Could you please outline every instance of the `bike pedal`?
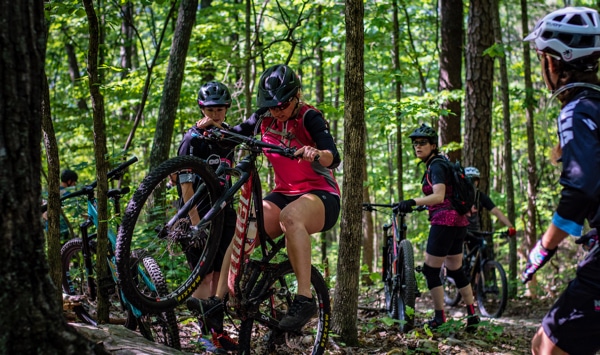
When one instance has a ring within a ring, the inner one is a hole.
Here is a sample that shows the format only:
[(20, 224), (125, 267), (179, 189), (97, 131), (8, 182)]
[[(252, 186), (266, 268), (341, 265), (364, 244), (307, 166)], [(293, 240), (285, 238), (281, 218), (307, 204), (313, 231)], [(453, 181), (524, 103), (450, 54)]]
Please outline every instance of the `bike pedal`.
[(416, 266), (415, 268), (415, 272), (422, 272), (422, 266)]

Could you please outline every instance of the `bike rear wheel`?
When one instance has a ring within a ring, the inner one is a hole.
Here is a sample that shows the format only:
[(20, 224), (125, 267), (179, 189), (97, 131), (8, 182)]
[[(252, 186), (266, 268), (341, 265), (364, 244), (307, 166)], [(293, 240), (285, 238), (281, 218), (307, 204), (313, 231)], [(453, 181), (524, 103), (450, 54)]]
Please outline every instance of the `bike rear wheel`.
[(406, 332), (414, 327), (414, 316), (416, 297), (416, 281), (414, 267), (414, 254), (412, 246), (409, 240), (405, 239), (400, 242), (397, 270), (397, 283), (392, 301), (397, 305), (397, 318), (399, 321), (399, 332)]
[[(152, 341), (161, 343), (176, 349), (181, 348), (177, 318), (174, 310), (155, 313), (147, 313), (138, 318), (138, 324), (140, 332), (146, 338)], [(146, 280), (138, 280), (146, 284), (150, 292), (154, 292), (158, 295), (163, 295), (168, 293), (167, 285), (164, 276), (155, 260), (151, 257), (145, 257), (143, 260), (143, 270), (141, 270), (140, 275), (149, 275), (151, 283)]]
[(270, 284), (258, 299), (259, 305), (256, 313), (251, 311), (246, 314), (247, 318), (241, 323), (239, 337), (239, 355), (249, 355), (252, 347), (266, 353), (274, 350), (280, 345), (284, 347), (295, 346), (302, 349), (305, 354), (319, 355), (324, 353), (328, 342), (331, 309), (328, 288), (320, 272), (312, 265), (311, 270), (311, 286), (312, 296), (316, 300), (318, 308), (317, 315), (313, 318), (298, 332), (284, 332), (278, 328), (279, 322), (290, 308), (294, 297), (297, 292), (297, 280), (290, 262), (287, 261), (277, 265), (277, 270), (273, 271)]
[(482, 315), (492, 318), (499, 318), (502, 314), (506, 306), (508, 297), (508, 284), (506, 274), (501, 264), (494, 260), (487, 260), (483, 266), (482, 270), (477, 274), (475, 284), (475, 292), (478, 303), (478, 307)]
[[(213, 209), (222, 193), (221, 185), (212, 168), (199, 158), (192, 156), (178, 156), (162, 163), (147, 176), (136, 190), (126, 209), (118, 236), (116, 251), (117, 268), (123, 292), (128, 301), (144, 312), (155, 312), (171, 310), (185, 301), (200, 284), (212, 265), (213, 260), (219, 246), (223, 221), (223, 213)], [(152, 256), (167, 279), (169, 293), (157, 296), (146, 290), (143, 285), (136, 282), (136, 271), (129, 267), (147, 256)], [(201, 219), (207, 218), (199, 226), (191, 226), (190, 217), (185, 213), (177, 214), (182, 206), (178, 191), (180, 178), (193, 183), (197, 198), (188, 201), (188, 205), (197, 210)], [(193, 268), (188, 266), (188, 257), (194, 254)]]
[[(97, 295), (91, 295), (89, 282), (93, 282), (93, 289), (99, 287), (95, 273), (90, 279), (86, 270), (83, 254), (83, 241), (79, 237), (66, 242), (61, 249), (62, 276), (62, 288), (64, 293), (75, 297), (78, 304), (72, 309), (82, 321), (92, 325), (97, 325)], [(129, 309), (126, 309), (120, 299), (116, 285), (111, 278), (105, 286), (109, 297), (109, 321), (113, 324), (121, 324), (130, 329), (134, 330), (137, 325), (135, 317)], [(89, 236), (89, 240), (92, 263), (94, 270), (97, 260), (95, 238), (95, 234)]]
[(446, 305), (451, 306), (456, 306), (460, 301), (462, 297), (456, 286), (455, 282), (453, 278), (447, 276), (446, 271), (447, 271), (445, 267), (443, 267), (440, 275), (442, 279), (444, 290), (444, 301)]

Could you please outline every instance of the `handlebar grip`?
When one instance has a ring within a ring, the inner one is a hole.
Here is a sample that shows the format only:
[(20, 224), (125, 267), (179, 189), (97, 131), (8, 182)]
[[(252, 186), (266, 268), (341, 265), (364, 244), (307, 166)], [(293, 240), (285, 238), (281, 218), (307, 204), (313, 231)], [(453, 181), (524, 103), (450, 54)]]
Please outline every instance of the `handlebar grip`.
[(107, 178), (110, 179), (121, 172), (122, 171), (129, 166), (138, 161), (138, 159), (135, 155), (134, 157), (122, 163), (112, 170), (107, 174)]
[[(124, 170), (126, 168), (139, 160), (138, 159), (135, 155), (134, 157), (122, 163), (112, 170), (107, 173), (107, 180), (111, 180), (116, 177), (120, 175)], [(94, 189), (97, 185), (97, 180), (88, 185)]]

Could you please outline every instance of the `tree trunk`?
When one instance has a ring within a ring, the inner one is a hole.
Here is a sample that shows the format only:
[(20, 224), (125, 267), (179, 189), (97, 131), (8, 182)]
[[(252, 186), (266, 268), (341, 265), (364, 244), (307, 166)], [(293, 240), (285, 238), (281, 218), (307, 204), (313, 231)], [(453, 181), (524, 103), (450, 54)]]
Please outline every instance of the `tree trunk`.
[(153, 169), (169, 157), (175, 121), (185, 66), (187, 53), (192, 29), (195, 22), (195, 17), (198, 6), (198, 0), (182, 0), (179, 9), (175, 31), (171, 47), (169, 60), (159, 111), (158, 119), (151, 152), (149, 170)]
[[(493, 73), (494, 65), (493, 58), (482, 53), (494, 44), (493, 13), (495, 0), (472, 0), (469, 8), (468, 25), (468, 34), (466, 56), (466, 84), (465, 135), (465, 141), (463, 153), (463, 166), (475, 166), (480, 170), (482, 177), (489, 177), (490, 165), (491, 137), (491, 126), (493, 95)], [(484, 192), (488, 192), (488, 179), (484, 178), (480, 182), (479, 188)]]
[[(528, 159), (527, 164), (527, 204), (528, 206), (526, 215), (525, 236), (524, 244), (527, 248), (526, 251), (530, 250), (535, 244), (537, 239), (536, 223), (537, 215), (536, 207), (537, 191), (537, 175), (535, 135), (534, 130), (535, 126), (534, 117), (534, 110), (533, 87), (531, 77), (531, 69), (530, 46), (529, 42), (522, 42), (523, 47), (524, 69), (526, 118), (527, 148)], [(522, 27), (523, 33), (529, 33), (528, 23), (527, 4), (527, 0), (521, 0)], [(527, 285), (530, 291), (535, 292), (537, 283), (535, 276)]]
[[(42, 116), (43, 142), (46, 152), (46, 157), (48, 165), (48, 194), (47, 211), (48, 229), (47, 233), (48, 249), (47, 253), (50, 269), (50, 277), (55, 285), (62, 285), (62, 279), (61, 249), (60, 238), (60, 215), (61, 211), (60, 194), (60, 163), (58, 151), (58, 146), (54, 129), (51, 118), (49, 88), (46, 76), (44, 74), (43, 87)], [(56, 288), (56, 293), (57, 301), (62, 302), (62, 293), (60, 288)]]
[[(396, 121), (396, 164), (397, 174), (395, 174), (397, 184), (396, 188), (398, 192), (398, 200), (404, 200), (403, 189), (403, 164), (402, 125), (400, 105), (399, 104), (402, 98), (402, 87), (400, 57), (400, 29), (398, 15), (398, 7), (397, 0), (392, 0), (392, 55), (393, 69), (396, 74), (394, 78), (395, 98), (398, 104), (398, 108), (395, 113)], [(393, 171), (390, 171), (390, 196), (394, 196)]]
[[(512, 161), (512, 139), (510, 113), (510, 102), (509, 91), (508, 74), (505, 48), (503, 44), (498, 4), (496, 3), (494, 10), (494, 31), (497, 44), (502, 46), (502, 55), (498, 56), (500, 71), (500, 89), (503, 112), (504, 150), (503, 159), (503, 175), (505, 179), (507, 202), (506, 206), (507, 218), (514, 224), (515, 220), (514, 191)], [(509, 238), (509, 280), (517, 280), (517, 267), (516, 238)], [(509, 282), (510, 298), (516, 297), (516, 291), (515, 283)]]
[(40, 147), (44, 94), (45, 31), (43, 2), (32, 0), (11, 1), (0, 0), (0, 47), (2, 51), (0, 58), (0, 158), (0, 243), (0, 257), (2, 261), (0, 269), (0, 295), (2, 307), (0, 307), (0, 354), (92, 354), (92, 345), (68, 326), (62, 315), (62, 308), (56, 297), (57, 290), (49, 276), (40, 215), (41, 187), (40, 181), (41, 161), (41, 151)]
[[(362, 247), (363, 259), (362, 264), (367, 266), (368, 274), (363, 276), (362, 283), (366, 285), (372, 285), (372, 280), (369, 278), (374, 269), (374, 235), (372, 213), (362, 213), (362, 219), (361, 223), (362, 227)], [(367, 166), (365, 162), (363, 169), (363, 179), (364, 177), (363, 186), (362, 201), (366, 202), (370, 202), (370, 196), (367, 178)]]
[(344, 141), (353, 143), (345, 146), (345, 155), (343, 187), (341, 230), (337, 270), (346, 270), (347, 272), (339, 273), (335, 290), (332, 321), (332, 330), (340, 335), (341, 341), (351, 346), (358, 346), (357, 328), (358, 288), (360, 265), (362, 198), (362, 189), (357, 187), (362, 186), (363, 180), (362, 172), (366, 162), (365, 152), (366, 148), (365, 138), (366, 134), (364, 115), (364, 29), (363, 21), (364, 15), (364, 3), (360, 0), (347, 0), (345, 10), (346, 40), (346, 51), (345, 62), (346, 66), (344, 90), (345, 94), (344, 127)]
[[(108, 255), (108, 219), (107, 198), (108, 186), (107, 175), (108, 169), (106, 139), (104, 100), (100, 90), (101, 83), (98, 71), (99, 49), (101, 44), (98, 19), (93, 4), (93, 0), (83, 0), (84, 7), (87, 15), (89, 29), (88, 68), (88, 80), (93, 113), (94, 151), (95, 152), (97, 185), (96, 189), (98, 221), (97, 232), (97, 255)], [(107, 289), (100, 282), (98, 286), (98, 302), (97, 307), (98, 319), (99, 323), (109, 323), (109, 305)], [(112, 277), (109, 271), (108, 264), (100, 258), (95, 266), (99, 281)]]
[[(440, 64), (440, 70), (438, 87), (440, 91), (447, 90), (447, 91), (462, 90), (462, 63), (464, 46), (463, 11), (463, 0), (441, 0), (440, 5), (441, 33)], [(461, 100), (449, 100), (442, 104), (442, 110), (447, 110), (448, 114), (440, 116), (439, 125), (440, 144), (444, 146), (452, 142), (459, 144), (462, 142), (461, 127)], [(453, 161), (460, 160), (461, 156), (461, 148), (448, 152), (449, 159)]]

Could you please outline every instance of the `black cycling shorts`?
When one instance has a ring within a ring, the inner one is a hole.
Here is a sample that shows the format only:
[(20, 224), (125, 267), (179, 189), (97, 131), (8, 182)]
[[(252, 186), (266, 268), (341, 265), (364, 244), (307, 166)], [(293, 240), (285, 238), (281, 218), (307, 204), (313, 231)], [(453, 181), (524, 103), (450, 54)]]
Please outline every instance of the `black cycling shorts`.
[[(308, 192), (320, 198), (324, 205), (325, 213), (325, 222), (321, 231), (326, 231), (332, 228), (337, 222), (340, 210), (340, 201), (339, 197), (323, 190), (315, 190)], [(281, 210), (290, 203), (302, 196), (300, 195), (289, 196), (281, 193), (271, 192), (263, 199), (273, 203), (278, 206)]]
[(576, 278), (569, 283), (566, 290), (562, 294), (542, 320), (542, 326), (546, 335), (557, 347), (570, 354), (594, 354), (600, 350), (600, 297), (600, 249), (596, 249), (585, 258), (578, 266)]
[(430, 228), (426, 251), (430, 255), (438, 257), (444, 257), (450, 255), (462, 254), (463, 250), (463, 242), (467, 232), (467, 227), (461, 227), (437, 225), (432, 225)]

